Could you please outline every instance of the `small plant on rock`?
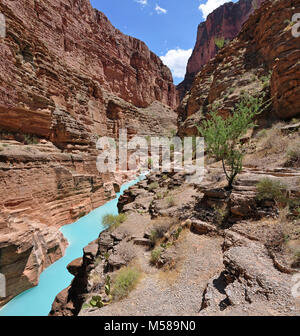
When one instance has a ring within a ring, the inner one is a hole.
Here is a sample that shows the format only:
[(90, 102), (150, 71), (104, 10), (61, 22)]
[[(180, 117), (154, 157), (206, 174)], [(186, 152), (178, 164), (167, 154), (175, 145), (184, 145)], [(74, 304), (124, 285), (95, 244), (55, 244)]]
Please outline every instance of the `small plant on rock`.
[(286, 166), (300, 166), (300, 143), (298, 144), (292, 148), (289, 148), (287, 152), (287, 157), (288, 159), (286, 163)]
[(269, 71), (268, 75), (267, 75), (260, 77), (260, 82), (261, 80), (264, 90), (265, 88), (270, 86), (270, 83), (272, 75), (272, 71)]
[(128, 266), (121, 269), (118, 273), (116, 278), (115, 278), (112, 291), (112, 295), (115, 300), (119, 300), (126, 297), (134, 288), (138, 282), (141, 276), (141, 273), (137, 268)]
[(37, 137), (29, 134), (25, 134), (24, 137), (24, 143), (28, 145), (31, 145), (29, 144), (33, 145), (38, 144), (39, 141)]
[(176, 204), (173, 196), (169, 196), (167, 199), (167, 204), (170, 209), (172, 207), (175, 206), (175, 204)]
[(150, 261), (152, 265), (156, 265), (160, 258), (163, 251), (163, 248), (162, 247), (158, 247), (151, 252), (151, 257)]
[(257, 191), (257, 196), (256, 196), (258, 200), (264, 200), (269, 199), (273, 200), (277, 202), (286, 202), (287, 200), (287, 196), (288, 192), (286, 184), (285, 186), (281, 181), (274, 180), (269, 178), (264, 178), (256, 185)]
[(126, 221), (127, 217), (126, 215), (121, 213), (122, 214), (116, 215), (108, 215), (104, 216), (103, 221), (103, 225), (107, 227), (112, 231), (119, 227), (122, 223)]
[(151, 191), (152, 191), (158, 188), (159, 186), (158, 182), (154, 182), (152, 183), (148, 186), (148, 190)]

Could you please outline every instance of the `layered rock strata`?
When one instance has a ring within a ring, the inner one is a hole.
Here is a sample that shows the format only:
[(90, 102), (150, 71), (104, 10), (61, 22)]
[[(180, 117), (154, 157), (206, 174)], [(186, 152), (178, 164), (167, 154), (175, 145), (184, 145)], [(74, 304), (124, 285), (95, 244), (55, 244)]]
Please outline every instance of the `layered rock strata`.
[(265, 1), (260, 8), (247, 20), (238, 36), (228, 45), (218, 52), (215, 58), (208, 62), (197, 75), (193, 83), (191, 90), (187, 93), (178, 109), (179, 134), (196, 134), (195, 124), (199, 122), (212, 109), (212, 105), (218, 106), (218, 112), (226, 116), (230, 113), (242, 94), (258, 95), (264, 92), (272, 98), (272, 105), (266, 116), (270, 121), (275, 118), (288, 119), (298, 116), (300, 112), (299, 59), (300, 55), (299, 38), (295, 38), (292, 33), (293, 25), (291, 21), (293, 15), (300, 11), (300, 2), (296, 0), (282, 1)]
[(190, 90), (191, 86), (196, 75), (202, 68), (206, 64), (216, 55), (219, 50), (219, 48), (216, 43), (216, 39), (224, 39), (224, 43), (227, 43), (236, 37), (240, 31), (243, 24), (247, 21), (249, 17), (255, 10), (259, 8), (261, 4), (264, 0), (241, 0), (236, 3), (228, 2), (218, 8), (208, 15), (207, 19), (198, 26), (196, 43), (187, 65), (187, 69), (184, 81), (177, 86), (181, 99), (183, 98), (186, 92)]
[[(177, 95), (170, 71), (152, 51), (141, 41), (123, 34), (111, 24), (104, 14), (92, 8), (88, 0), (78, 1), (65, 0), (61, 1), (15, 1), (3, 0), (0, 4), (0, 12), (6, 17), (6, 38), (0, 38), (0, 183), (2, 194), (0, 202), (0, 271), (7, 276), (8, 296), (0, 305), (17, 294), (37, 284), (40, 271), (63, 254), (63, 238), (58, 234), (54, 240), (48, 241), (53, 229), (73, 221), (114, 197), (119, 184), (131, 177), (125, 174), (100, 174), (96, 167), (96, 141), (101, 136), (117, 137), (120, 128), (126, 128), (130, 137), (136, 134), (167, 134), (176, 127), (176, 115), (173, 109), (177, 104)], [(34, 223), (35, 230), (27, 229)], [(37, 249), (42, 256), (36, 258)], [(16, 272), (10, 272), (16, 266)]]

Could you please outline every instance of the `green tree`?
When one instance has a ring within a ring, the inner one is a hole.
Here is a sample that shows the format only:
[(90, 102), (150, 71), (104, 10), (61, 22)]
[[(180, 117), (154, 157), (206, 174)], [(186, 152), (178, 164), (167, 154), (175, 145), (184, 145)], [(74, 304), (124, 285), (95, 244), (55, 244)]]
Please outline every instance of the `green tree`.
[(254, 118), (264, 110), (268, 105), (268, 103), (264, 102), (264, 95), (260, 97), (254, 97), (246, 95), (243, 95), (239, 103), (235, 107), (232, 115), (225, 119), (219, 115), (216, 108), (211, 112), (207, 119), (203, 121), (201, 125), (197, 127), (199, 134), (205, 138), (206, 148), (207, 153), (218, 160), (222, 160), (223, 169), (228, 181), (228, 189), (232, 189), (233, 182), (242, 169), (243, 155), (243, 146), (240, 142), (241, 137), (246, 134), (247, 130), (255, 126)]

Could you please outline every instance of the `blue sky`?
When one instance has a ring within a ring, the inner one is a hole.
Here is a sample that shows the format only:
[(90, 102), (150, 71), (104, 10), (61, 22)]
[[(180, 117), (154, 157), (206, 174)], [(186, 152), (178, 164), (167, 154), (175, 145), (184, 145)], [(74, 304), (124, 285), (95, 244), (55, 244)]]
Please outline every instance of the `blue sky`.
[(92, 6), (105, 13), (114, 26), (124, 33), (135, 37), (144, 41), (152, 51), (162, 58), (163, 62), (171, 68), (175, 84), (178, 84), (184, 77), (187, 61), (190, 56), (196, 40), (197, 28), (198, 24), (203, 21), (210, 12), (224, 3), (230, 1), (226, 0), (91, 0)]

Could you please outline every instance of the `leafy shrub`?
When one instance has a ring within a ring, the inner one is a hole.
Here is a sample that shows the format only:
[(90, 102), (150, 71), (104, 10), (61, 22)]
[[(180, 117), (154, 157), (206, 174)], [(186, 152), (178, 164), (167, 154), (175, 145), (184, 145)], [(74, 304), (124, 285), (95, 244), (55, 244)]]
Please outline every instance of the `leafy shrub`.
[(264, 178), (256, 185), (257, 191), (257, 199), (260, 200), (270, 199), (281, 202), (285, 202), (287, 198), (287, 187), (280, 181), (275, 180), (268, 178)]
[(171, 207), (175, 206), (175, 201), (173, 196), (169, 196), (167, 199), (167, 200), (168, 207)]
[(148, 190), (151, 191), (152, 191), (158, 188), (159, 186), (158, 182), (154, 182), (152, 183), (148, 186)]
[(33, 144), (38, 144), (39, 141), (37, 137), (29, 134), (25, 134), (24, 137), (24, 143), (28, 145)]
[(108, 261), (110, 256), (110, 254), (107, 250), (103, 255), (105, 259), (105, 261)]
[(270, 82), (272, 75), (272, 71), (269, 71), (268, 75), (267, 75), (260, 77), (260, 81), (262, 82), (263, 86), (263, 88), (269, 87), (270, 86)]
[(292, 148), (288, 149), (287, 154), (288, 160), (286, 164), (287, 165), (296, 166), (300, 165), (300, 143), (299, 145)]
[(155, 246), (158, 240), (164, 237), (164, 234), (167, 232), (170, 225), (168, 222), (166, 222), (159, 225), (157, 225), (151, 230), (150, 237), (151, 245), (154, 246)]
[(112, 295), (114, 299), (119, 300), (127, 296), (134, 288), (138, 282), (141, 276), (141, 272), (136, 268), (127, 266), (129, 267), (122, 268), (118, 273), (114, 281), (112, 292)]
[(264, 102), (264, 96), (260, 97), (255, 97), (244, 95), (236, 106), (232, 115), (226, 119), (219, 115), (215, 109), (211, 112), (209, 118), (203, 121), (201, 125), (197, 127), (199, 134), (205, 138), (206, 148), (208, 154), (218, 160), (222, 160), (223, 168), (225, 174), (228, 181), (228, 187), (230, 190), (236, 177), (242, 170), (243, 155), (242, 146), (239, 140), (248, 130), (256, 125), (253, 121), (256, 115), (260, 114), (267, 105)]
[(103, 225), (107, 227), (111, 230), (113, 230), (119, 227), (127, 218), (127, 216), (126, 215), (121, 213), (122, 214), (116, 215), (111, 215), (111, 214), (104, 216), (103, 221)]
[(151, 258), (150, 260), (151, 264), (155, 265), (159, 260), (163, 251), (163, 248), (162, 247), (158, 247), (152, 251), (151, 254)]

